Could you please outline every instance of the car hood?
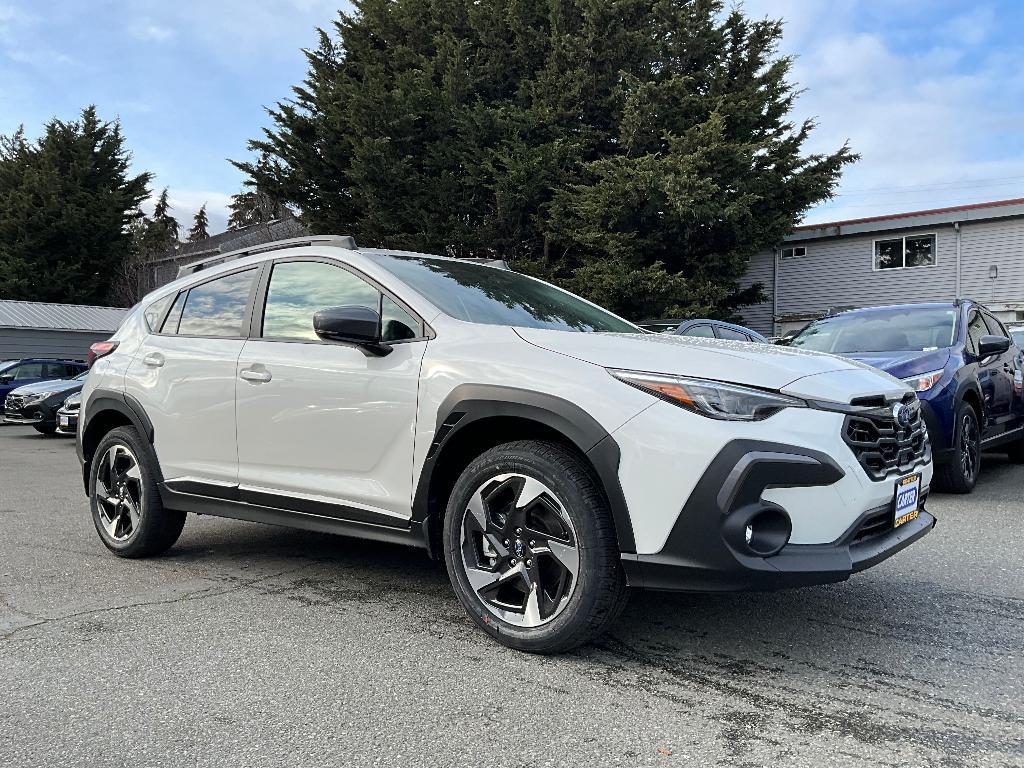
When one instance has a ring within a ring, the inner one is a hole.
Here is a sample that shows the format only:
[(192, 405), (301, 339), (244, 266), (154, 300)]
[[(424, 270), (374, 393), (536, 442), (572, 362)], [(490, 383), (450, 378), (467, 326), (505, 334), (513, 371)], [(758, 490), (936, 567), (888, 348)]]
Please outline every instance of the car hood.
[(25, 395), (49, 393), (68, 392), (75, 390), (76, 388), (80, 390), (85, 382), (69, 379), (57, 379), (33, 383), (21, 386), (11, 391), (11, 394), (16, 393), (20, 395)]
[(831, 355), (762, 344), (660, 334), (642, 334), (581, 333), (538, 329), (515, 329), (519, 336), (533, 345), (603, 367), (699, 377), (785, 391), (799, 396), (847, 401), (851, 398), (876, 394), (901, 395), (909, 389), (900, 382), (859, 362)]
[(845, 355), (850, 358), (879, 369), (900, 378), (904, 378), (943, 369), (950, 359), (950, 350), (946, 348), (936, 350), (922, 351), (874, 352), (856, 353)]

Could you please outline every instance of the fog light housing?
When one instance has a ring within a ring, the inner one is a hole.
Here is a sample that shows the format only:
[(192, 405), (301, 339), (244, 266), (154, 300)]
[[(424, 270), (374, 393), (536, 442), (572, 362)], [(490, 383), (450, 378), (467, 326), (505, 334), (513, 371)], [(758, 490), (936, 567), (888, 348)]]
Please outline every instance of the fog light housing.
[(763, 502), (736, 510), (724, 520), (723, 535), (733, 548), (739, 552), (748, 556), (769, 557), (776, 554), (783, 549), (789, 541), (792, 531), (792, 525), (789, 515), (781, 506), (768, 502)]

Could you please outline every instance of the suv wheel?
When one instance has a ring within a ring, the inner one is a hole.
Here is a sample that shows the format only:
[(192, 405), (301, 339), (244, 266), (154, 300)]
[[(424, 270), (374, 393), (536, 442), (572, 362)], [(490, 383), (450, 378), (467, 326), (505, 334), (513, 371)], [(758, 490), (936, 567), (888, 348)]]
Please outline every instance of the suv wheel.
[(498, 446), (482, 454), (463, 471), (450, 497), (445, 519), (444, 545), (447, 568), (458, 597), (475, 623), (499, 642), (516, 649), (540, 653), (556, 653), (579, 646), (603, 632), (621, 612), (628, 595), (608, 503), (587, 465), (572, 452), (557, 444), (535, 441), (519, 441)]
[(974, 488), (980, 471), (981, 455), (981, 435), (977, 415), (973, 407), (968, 402), (962, 402), (957, 410), (954, 437), (954, 448), (950, 461), (937, 469), (936, 476), (940, 490), (953, 493), (970, 493)]
[(90, 471), (90, 502), (94, 524), (104, 544), (118, 556), (130, 558), (145, 557), (161, 553), (173, 545), (178, 538), (185, 522), (185, 513), (164, 509), (156, 484), (155, 457), (133, 427), (120, 427), (108, 433), (100, 443), (94, 455)]

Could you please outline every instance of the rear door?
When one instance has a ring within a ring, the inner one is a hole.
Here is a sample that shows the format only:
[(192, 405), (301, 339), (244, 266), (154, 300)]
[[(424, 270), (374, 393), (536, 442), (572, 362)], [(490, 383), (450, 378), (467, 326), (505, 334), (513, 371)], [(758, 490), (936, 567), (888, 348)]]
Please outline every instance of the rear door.
[[(383, 524), (404, 524), (411, 515), (413, 441), (420, 367), (426, 344), (426, 325), (394, 297), (358, 273), (331, 260), (309, 257), (277, 259), (264, 279), (256, 305), (261, 308), (238, 362), (236, 389), (240, 498), (248, 501), (310, 513)], [(352, 345), (320, 340), (313, 331), (314, 312), (336, 306), (366, 306), (381, 313), (384, 341), (392, 347), (387, 356), (376, 356)]]
[[(235, 436), (235, 389), (236, 363), (248, 333), (252, 298), (261, 268), (249, 266), (213, 278), (180, 291), (165, 318), (147, 319), (155, 330), (145, 338), (125, 377), (125, 393), (139, 401), (153, 425), (155, 448), (165, 480), (194, 481), (210, 486), (233, 486), (237, 484), (237, 454)], [(214, 492), (208, 487), (196, 492)]]

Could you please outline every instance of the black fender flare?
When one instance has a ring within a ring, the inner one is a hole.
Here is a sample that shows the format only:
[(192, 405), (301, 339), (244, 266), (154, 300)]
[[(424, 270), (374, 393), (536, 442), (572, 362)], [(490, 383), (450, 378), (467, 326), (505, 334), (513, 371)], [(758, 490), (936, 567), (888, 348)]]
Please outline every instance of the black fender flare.
[(609, 502), (620, 550), (625, 553), (636, 552), (632, 522), (618, 476), (620, 456), (619, 446), (604, 428), (589, 414), (576, 404), (553, 395), (501, 385), (464, 384), (455, 387), (442, 403), (438, 411), (434, 436), (418, 478), (413, 499), (413, 523), (422, 523), (428, 518), (431, 477), (452, 436), (478, 420), (495, 417), (516, 417), (536, 422), (560, 433), (588, 458), (593, 466)]
[[(81, 432), (82, 437), (87, 434), (90, 425), (97, 416), (105, 412), (114, 411), (125, 417), (152, 446), (154, 438), (154, 426), (139, 401), (130, 395), (109, 389), (97, 388), (91, 392), (87, 401), (82, 404), (81, 412), (84, 417)], [(78, 458), (82, 466), (83, 480), (88, 494), (88, 478), (91, 456), (87, 456), (81, 438), (77, 445)]]

